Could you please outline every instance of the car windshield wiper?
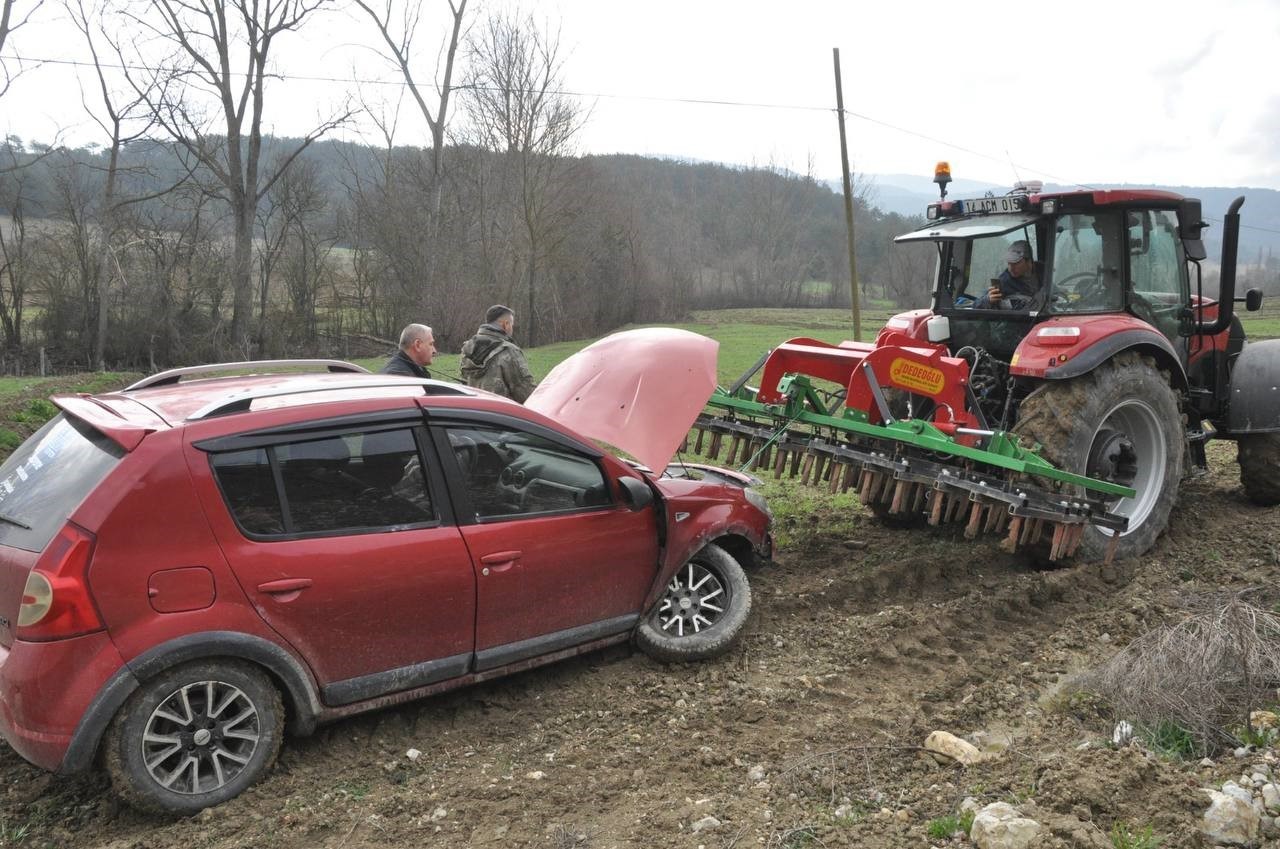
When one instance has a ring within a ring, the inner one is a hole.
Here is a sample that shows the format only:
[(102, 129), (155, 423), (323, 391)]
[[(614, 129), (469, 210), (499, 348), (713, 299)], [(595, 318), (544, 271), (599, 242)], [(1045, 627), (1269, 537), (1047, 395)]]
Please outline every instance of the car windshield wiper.
[(2, 521), (19, 527), (26, 530), (31, 530), (32, 526), (12, 516), (2, 512), (0, 512), (0, 521)]

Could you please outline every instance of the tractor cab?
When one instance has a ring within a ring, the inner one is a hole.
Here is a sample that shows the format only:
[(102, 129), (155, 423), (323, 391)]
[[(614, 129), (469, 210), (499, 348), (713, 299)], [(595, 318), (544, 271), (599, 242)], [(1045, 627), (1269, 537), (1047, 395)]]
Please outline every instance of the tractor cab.
[[(1188, 259), (1203, 260), (1199, 203), (1167, 192), (1147, 190), (1044, 193), (1040, 183), (1021, 183), (1005, 196), (939, 201), (929, 206), (927, 226), (897, 238), (896, 242), (933, 242), (938, 250), (932, 313), (949, 318), (951, 347), (976, 346), (1007, 362), (1034, 325), (1056, 317), (1128, 314), (1141, 320), (1170, 341), (1185, 366), (1191, 301)], [(1009, 261), (1027, 252), (1030, 263), (1014, 264)]]

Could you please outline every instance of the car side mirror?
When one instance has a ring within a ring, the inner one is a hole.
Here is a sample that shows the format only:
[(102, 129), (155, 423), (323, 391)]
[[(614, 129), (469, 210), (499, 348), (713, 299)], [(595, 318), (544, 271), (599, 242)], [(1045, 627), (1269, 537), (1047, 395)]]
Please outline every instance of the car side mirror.
[(1246, 311), (1252, 312), (1257, 311), (1261, 308), (1263, 298), (1263, 294), (1262, 290), (1255, 288), (1250, 288), (1246, 293), (1243, 299)]
[(637, 512), (647, 507), (652, 503), (654, 498), (652, 490), (645, 482), (636, 478), (628, 477), (620, 477), (618, 481), (623, 503), (633, 512)]

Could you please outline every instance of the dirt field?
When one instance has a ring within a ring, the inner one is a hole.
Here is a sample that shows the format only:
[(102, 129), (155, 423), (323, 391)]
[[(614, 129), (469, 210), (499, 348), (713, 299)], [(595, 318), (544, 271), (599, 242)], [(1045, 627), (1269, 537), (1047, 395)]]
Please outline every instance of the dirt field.
[[(925, 832), (930, 820), (952, 813), (964, 798), (1018, 803), (1053, 831), (1043, 846), (1110, 846), (1112, 824), (1152, 825), (1166, 848), (1201, 846), (1195, 831), (1207, 799), (1196, 788), (1237, 776), (1257, 759), (1220, 758), (1212, 768), (1107, 746), (1112, 721), (1055, 695), (1062, 678), (1107, 657), (1141, 632), (1178, 614), (1178, 598), (1207, 590), (1267, 585), (1274, 604), (1280, 567), (1280, 511), (1251, 507), (1239, 491), (1233, 444), (1213, 447), (1211, 475), (1185, 482), (1170, 533), (1142, 561), (1041, 571), (998, 551), (994, 538), (967, 544), (953, 531), (895, 531), (860, 518), (851, 534), (823, 535), (820, 521), (773, 564), (751, 574), (756, 603), (746, 641), (719, 663), (669, 668), (625, 649), (612, 650), (457, 693), (329, 726), (311, 738), (289, 740), (269, 778), (235, 801), (185, 821), (154, 820), (117, 805), (102, 774), (64, 780), (31, 768), (6, 748), (0, 753), (0, 839), (5, 845), (99, 847), (381, 847), (420, 846), (657, 847), (941, 846)], [(934, 728), (1013, 741), (1001, 759), (975, 767), (940, 766), (918, 749)]]

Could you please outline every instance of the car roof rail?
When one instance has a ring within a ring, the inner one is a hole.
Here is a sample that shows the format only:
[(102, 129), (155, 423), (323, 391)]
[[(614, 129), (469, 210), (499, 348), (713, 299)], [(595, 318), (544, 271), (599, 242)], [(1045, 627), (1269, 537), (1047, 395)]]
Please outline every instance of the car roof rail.
[(188, 416), (187, 421), (206, 419), (227, 414), (249, 411), (254, 401), (268, 398), (357, 389), (399, 388), (411, 388), (420, 387), (424, 396), (462, 396), (473, 394), (464, 387), (431, 379), (412, 379), (400, 378), (394, 381), (370, 379), (356, 381), (288, 388), (275, 387), (237, 392), (203, 406)]
[(369, 374), (368, 370), (356, 364), (340, 360), (328, 359), (277, 359), (273, 360), (246, 361), (173, 368), (141, 379), (121, 391), (129, 391), (176, 384), (183, 378), (221, 373), (235, 373), (241, 376), (252, 374), (284, 373), (305, 368), (323, 367), (330, 372), (340, 372)]

